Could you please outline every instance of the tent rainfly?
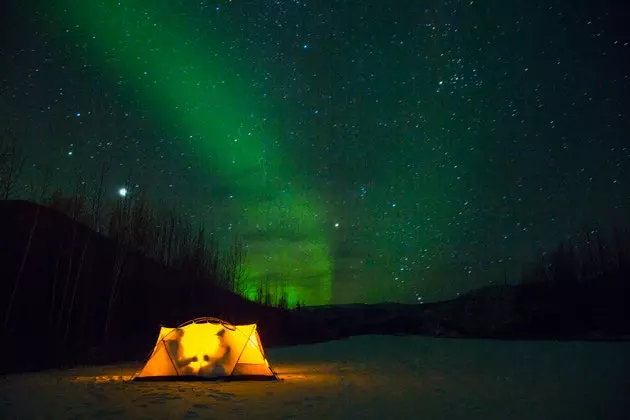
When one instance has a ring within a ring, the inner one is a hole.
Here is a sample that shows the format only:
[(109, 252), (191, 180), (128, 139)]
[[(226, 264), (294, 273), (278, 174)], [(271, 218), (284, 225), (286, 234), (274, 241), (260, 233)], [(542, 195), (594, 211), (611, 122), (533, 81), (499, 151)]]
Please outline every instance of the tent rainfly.
[(144, 366), (132, 379), (136, 381), (147, 380), (275, 380), (277, 376), (267, 361), (255, 324), (235, 326), (217, 318), (198, 318), (182, 324), (176, 328), (162, 327), (154, 350)]

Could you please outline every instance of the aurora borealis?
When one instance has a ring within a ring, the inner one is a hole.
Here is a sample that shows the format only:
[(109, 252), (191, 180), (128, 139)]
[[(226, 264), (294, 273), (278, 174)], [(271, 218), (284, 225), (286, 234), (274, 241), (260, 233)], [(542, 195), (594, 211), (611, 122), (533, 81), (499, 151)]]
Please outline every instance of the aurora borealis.
[(106, 182), (111, 199), (123, 185), (133, 195), (145, 190), (156, 204), (178, 203), (188, 217), (207, 226), (221, 241), (241, 236), (248, 248), (247, 273), (253, 288), (262, 277), (286, 289), (292, 298), (311, 304), (390, 301), (413, 302), (441, 299), (508, 277), (517, 282), (520, 268), (542, 250), (594, 223), (626, 223), (629, 214), (630, 110), (630, 38), (619, 2), (519, 1), (290, 1), (165, 1), (133, 0), (85, 2), (58, 0), (49, 2), (11, 1), (3, 18), (2, 68), (0, 78), (2, 124), (20, 137), (29, 161), (23, 182), (37, 182), (37, 167), (52, 166), (56, 184), (69, 186), (76, 171), (92, 180), (103, 161), (115, 164)]
[[(281, 287), (286, 288), (291, 301), (312, 299), (316, 302), (327, 302), (330, 298), (330, 270), (326, 237), (317, 227), (317, 203), (291, 184), (300, 175), (290, 172), (282, 162), (284, 152), (276, 146), (279, 133), (273, 128), (266, 130), (255, 126), (265, 124), (265, 118), (255, 117), (261, 113), (255, 105), (256, 97), (265, 95), (251, 88), (251, 76), (242, 75), (239, 66), (222, 57), (220, 43), (212, 30), (200, 41), (186, 20), (178, 22), (177, 13), (169, 13), (169, 7), (160, 8), (149, 2), (134, 1), (126, 3), (83, 3), (67, 9), (77, 24), (86, 26), (93, 39), (102, 39), (101, 52), (106, 55), (111, 46), (125, 46), (116, 50), (116, 59), (103, 62), (115, 72), (129, 77), (146, 76), (148, 80), (137, 85), (140, 100), (165, 111), (163, 116), (187, 135), (196, 153), (206, 157), (234, 190), (228, 197), (260, 191), (267, 192), (262, 196), (234, 201), (239, 204), (229, 206), (230, 216), (237, 221), (239, 235), (272, 229), (276, 225), (282, 225), (293, 238), (300, 228), (310, 234), (293, 242), (285, 242), (286, 237), (275, 231), (273, 236), (266, 235), (263, 248), (257, 239), (248, 240), (247, 295), (254, 296), (260, 277), (282, 279)], [(305, 290), (300, 280), (317, 276), (317, 281)], [(268, 166), (278, 169), (269, 175)], [(208, 51), (220, 51), (206, 58)]]

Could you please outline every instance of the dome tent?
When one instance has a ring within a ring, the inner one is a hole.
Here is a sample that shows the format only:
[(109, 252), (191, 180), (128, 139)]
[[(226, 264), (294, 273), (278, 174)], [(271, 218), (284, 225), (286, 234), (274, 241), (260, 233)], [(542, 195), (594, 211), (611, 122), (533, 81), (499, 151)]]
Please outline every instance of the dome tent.
[(266, 359), (256, 324), (242, 325), (234, 325), (216, 318), (205, 317), (195, 319), (184, 323), (175, 328), (161, 327), (159, 335), (153, 351), (143, 367), (132, 379), (136, 381), (147, 380), (275, 380), (277, 376)]

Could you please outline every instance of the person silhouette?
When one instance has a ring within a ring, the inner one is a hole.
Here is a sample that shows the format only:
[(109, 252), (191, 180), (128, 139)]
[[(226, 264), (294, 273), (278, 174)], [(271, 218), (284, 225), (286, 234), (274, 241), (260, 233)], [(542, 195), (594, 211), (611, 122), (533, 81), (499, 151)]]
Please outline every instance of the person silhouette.
[(219, 342), (218, 350), (215, 356), (217, 362), (224, 364), (228, 362), (231, 350), (231, 348), (226, 339), (226, 333), (225, 329), (221, 329), (216, 335), (217, 335)]
[(195, 374), (194, 370), (190, 365), (190, 363), (199, 361), (198, 360), (197, 356), (185, 357), (184, 349), (182, 344), (182, 340), (184, 336), (184, 330), (180, 328), (177, 328), (171, 333), (172, 337), (165, 341), (168, 352), (172, 359), (179, 374), (186, 375)]
[(225, 366), (229, 361), (230, 358), (231, 348), (226, 338), (226, 333), (225, 329), (221, 329), (216, 335), (218, 340), (218, 344), (216, 352), (211, 356), (205, 355), (204, 359), (207, 363), (200, 374), (211, 377), (217, 377), (226, 376), (227, 374)]

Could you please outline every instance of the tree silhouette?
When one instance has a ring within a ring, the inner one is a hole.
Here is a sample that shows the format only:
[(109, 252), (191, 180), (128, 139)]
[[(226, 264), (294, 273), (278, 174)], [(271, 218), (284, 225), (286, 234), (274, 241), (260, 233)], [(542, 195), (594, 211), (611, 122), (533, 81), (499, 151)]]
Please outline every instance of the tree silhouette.
[(19, 147), (16, 136), (7, 129), (0, 138), (0, 197), (6, 201), (15, 194), (17, 183), (22, 173), (25, 160)]

